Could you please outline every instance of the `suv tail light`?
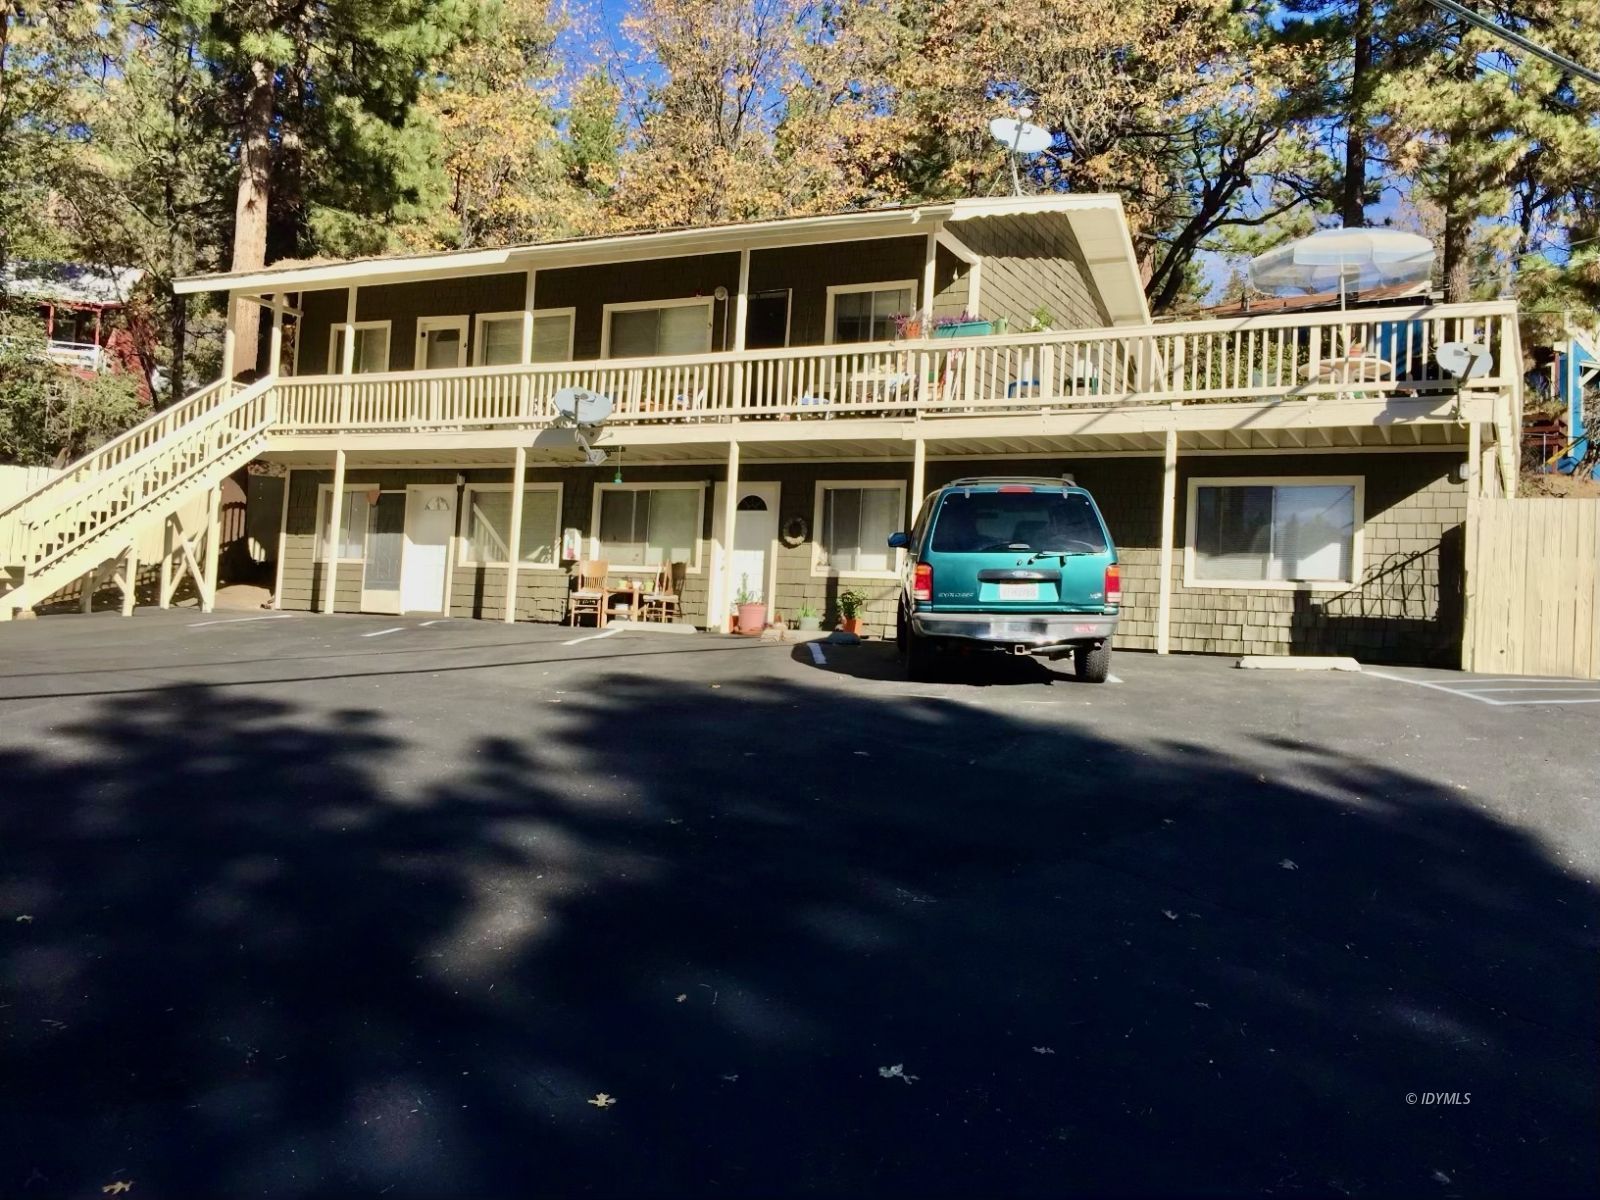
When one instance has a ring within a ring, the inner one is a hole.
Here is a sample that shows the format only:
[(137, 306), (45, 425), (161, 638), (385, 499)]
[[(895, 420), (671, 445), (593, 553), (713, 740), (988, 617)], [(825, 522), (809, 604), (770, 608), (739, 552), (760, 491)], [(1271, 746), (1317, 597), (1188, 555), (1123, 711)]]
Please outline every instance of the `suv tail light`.
[(913, 601), (931, 601), (933, 597), (933, 568), (929, 563), (920, 562), (915, 565), (912, 592)]
[(1121, 605), (1120, 569), (1118, 565), (1113, 564), (1106, 567), (1104, 578), (1104, 601), (1106, 605)]

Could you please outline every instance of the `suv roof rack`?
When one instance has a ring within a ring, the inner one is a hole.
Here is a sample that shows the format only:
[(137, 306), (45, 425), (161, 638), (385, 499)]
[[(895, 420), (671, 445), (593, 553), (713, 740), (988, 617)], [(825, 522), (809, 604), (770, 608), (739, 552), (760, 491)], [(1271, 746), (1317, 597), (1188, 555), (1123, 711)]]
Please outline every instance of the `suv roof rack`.
[(1022, 483), (1052, 486), (1076, 486), (1075, 478), (1070, 472), (1053, 477), (1014, 475), (995, 475), (957, 478), (944, 486), (948, 487), (1003, 483)]

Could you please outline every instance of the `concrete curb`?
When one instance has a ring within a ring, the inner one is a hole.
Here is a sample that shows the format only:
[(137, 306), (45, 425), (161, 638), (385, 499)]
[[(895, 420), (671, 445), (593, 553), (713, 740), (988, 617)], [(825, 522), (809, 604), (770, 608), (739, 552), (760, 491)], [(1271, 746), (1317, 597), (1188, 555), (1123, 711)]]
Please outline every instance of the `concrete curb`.
[(1236, 666), (1241, 669), (1303, 671), (1335, 671), (1360, 672), (1362, 668), (1353, 658), (1341, 656), (1244, 656), (1239, 659)]

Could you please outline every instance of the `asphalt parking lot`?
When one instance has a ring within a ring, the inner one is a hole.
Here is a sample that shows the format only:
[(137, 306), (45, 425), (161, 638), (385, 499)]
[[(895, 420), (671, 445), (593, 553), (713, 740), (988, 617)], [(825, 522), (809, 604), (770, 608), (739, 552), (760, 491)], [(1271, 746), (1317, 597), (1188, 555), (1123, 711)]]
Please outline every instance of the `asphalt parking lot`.
[(1374, 1196), (1592, 1194), (1600, 1184), (1596, 921), (1600, 865), (1599, 690), (1399, 669), (1350, 675), (1234, 671), (1229, 660), (1120, 654), (1105, 686), (1025, 660), (915, 685), (900, 678), (891, 650), (460, 621), (176, 612), (57, 617), (0, 626), (0, 1022), (7, 1082), (0, 1100), (0, 1196), (92, 1196), (122, 1180), (139, 1196), (918, 1196), (1235, 1193)]

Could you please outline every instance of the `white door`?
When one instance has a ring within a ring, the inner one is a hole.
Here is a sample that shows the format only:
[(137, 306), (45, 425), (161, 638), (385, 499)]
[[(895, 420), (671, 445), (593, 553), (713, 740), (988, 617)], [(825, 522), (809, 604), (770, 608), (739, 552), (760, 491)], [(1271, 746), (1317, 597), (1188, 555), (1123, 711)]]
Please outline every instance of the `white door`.
[[(776, 557), (774, 550), (779, 530), (780, 483), (749, 483), (739, 485), (734, 534), (731, 551), (733, 557), (731, 583), (733, 594), (721, 597), (721, 573), (719, 568), (712, 581), (712, 621), (728, 610), (742, 586), (757, 600), (770, 604), (775, 583)], [(713, 536), (717, 550), (716, 561), (720, 565), (721, 548), (728, 544), (723, 534), (723, 513), (726, 482), (719, 482), (714, 487)]]
[(466, 315), (419, 318), (417, 327), (416, 370), (450, 369), (465, 367), (467, 359), (467, 339), (468, 319)]
[(455, 507), (456, 489), (449, 485), (409, 487), (401, 588), (402, 611), (443, 613), (446, 576), (449, 564), (449, 546), (455, 527)]

